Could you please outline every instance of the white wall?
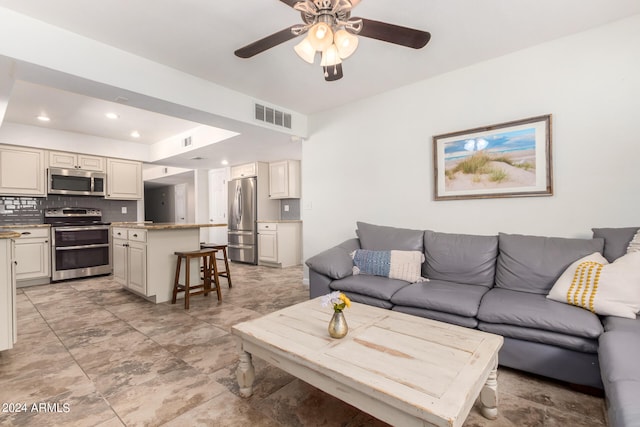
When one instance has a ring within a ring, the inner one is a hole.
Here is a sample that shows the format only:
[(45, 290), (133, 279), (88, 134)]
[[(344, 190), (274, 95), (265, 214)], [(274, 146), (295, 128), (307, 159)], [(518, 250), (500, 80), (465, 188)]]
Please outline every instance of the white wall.
[[(638, 174), (640, 149), (640, 14), (622, 21), (465, 68), (311, 117), (311, 137), (303, 143), (303, 188), (304, 252), (305, 259), (354, 235), (356, 221), (403, 227), (475, 234), (493, 234), (500, 232), (562, 236), (590, 237), (590, 227), (640, 225), (640, 181)], [(432, 136), (550, 113), (553, 115), (552, 140), (554, 195), (550, 197), (441, 201), (433, 201)]]

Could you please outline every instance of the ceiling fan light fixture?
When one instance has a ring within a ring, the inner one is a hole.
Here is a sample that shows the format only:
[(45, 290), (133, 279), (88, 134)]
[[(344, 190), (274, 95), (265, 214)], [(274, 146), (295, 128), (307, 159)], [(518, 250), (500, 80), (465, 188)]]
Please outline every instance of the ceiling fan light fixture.
[(350, 33), (344, 29), (339, 29), (341, 30), (336, 31), (334, 37), (334, 42), (339, 54), (340, 58), (345, 59), (352, 55), (356, 50), (358, 46), (359, 40), (356, 36)]
[(317, 51), (323, 51), (327, 49), (333, 42), (333, 32), (331, 28), (328, 24), (323, 22), (319, 22), (312, 26), (308, 33), (306, 38), (310, 43), (313, 48)]
[(322, 52), (321, 66), (326, 67), (334, 66), (342, 63), (338, 50), (335, 44), (331, 44), (327, 49)]
[(294, 49), (298, 56), (305, 61), (313, 65), (315, 59), (316, 51), (313, 47), (311, 43), (309, 42), (308, 38), (304, 38), (301, 42), (294, 47)]

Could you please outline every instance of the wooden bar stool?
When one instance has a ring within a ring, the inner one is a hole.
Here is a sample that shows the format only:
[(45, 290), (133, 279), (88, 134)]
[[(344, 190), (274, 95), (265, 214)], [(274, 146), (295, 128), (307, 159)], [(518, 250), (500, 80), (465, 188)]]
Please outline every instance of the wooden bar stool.
[[(221, 271), (217, 271), (217, 275), (220, 277), (225, 277), (228, 282), (228, 287), (231, 288), (232, 284), (229, 265), (227, 253), (227, 245), (222, 244), (208, 243), (201, 243), (201, 249), (214, 249), (222, 251), (225, 266), (225, 270)], [(215, 264), (215, 258), (214, 261)]]
[[(178, 292), (185, 292), (185, 309), (189, 309), (189, 300), (190, 296), (203, 294), (207, 297), (211, 289), (212, 276), (215, 282), (216, 290), (219, 302), (222, 299), (217, 272), (215, 265), (215, 256), (218, 250), (208, 248), (192, 251), (179, 251), (174, 253), (177, 257), (176, 271), (175, 276), (172, 299), (172, 304), (176, 303), (177, 296)], [(190, 283), (190, 267), (192, 259), (202, 260), (203, 270), (202, 282), (192, 286)], [(184, 284), (179, 283), (181, 267), (183, 258), (185, 261), (185, 277)]]

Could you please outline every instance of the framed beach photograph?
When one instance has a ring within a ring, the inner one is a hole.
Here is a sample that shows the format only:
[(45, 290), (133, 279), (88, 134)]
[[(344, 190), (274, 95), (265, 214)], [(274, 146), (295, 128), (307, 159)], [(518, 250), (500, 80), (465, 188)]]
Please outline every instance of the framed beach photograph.
[(551, 114), (484, 127), (433, 136), (435, 200), (443, 200), (540, 196), (552, 196)]

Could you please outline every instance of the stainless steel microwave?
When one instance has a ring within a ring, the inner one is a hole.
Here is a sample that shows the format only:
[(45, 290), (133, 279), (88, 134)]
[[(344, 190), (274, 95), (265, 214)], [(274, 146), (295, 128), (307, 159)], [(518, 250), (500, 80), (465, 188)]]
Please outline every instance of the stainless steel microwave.
[(48, 168), (48, 194), (96, 196), (105, 196), (105, 182), (106, 174), (101, 172), (81, 170), (76, 169)]

